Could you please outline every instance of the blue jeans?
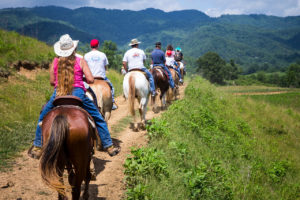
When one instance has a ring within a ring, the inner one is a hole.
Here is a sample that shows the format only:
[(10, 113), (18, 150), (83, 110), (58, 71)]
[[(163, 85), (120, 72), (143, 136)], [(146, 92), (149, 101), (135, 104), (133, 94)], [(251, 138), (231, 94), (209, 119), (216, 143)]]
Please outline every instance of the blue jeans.
[(115, 101), (114, 96), (114, 92), (115, 94), (114, 88), (110, 80), (109, 80), (106, 76), (104, 80), (107, 81), (107, 82), (110, 86), (111, 88), (112, 100), (113, 104)]
[(181, 78), (182, 80), (180, 68), (178, 64), (176, 63), (178, 62), (173, 63), (177, 66), (176, 67), (170, 66), (175, 70), (176, 70), (180, 81)]
[(167, 67), (163, 64), (155, 64), (152, 66), (160, 66), (168, 73), (169, 79), (169, 83), (171, 88), (174, 88), (175, 86), (174, 81), (172, 77), (171, 73)]
[[(94, 104), (93, 103), (85, 94), (84, 90), (82, 88), (74, 87), (72, 95), (79, 97), (82, 100), (83, 104), (83, 109), (85, 109), (93, 118), (95, 122), (98, 132), (99, 135), (102, 142), (103, 147), (106, 148), (112, 145), (112, 141), (107, 125), (105, 121)], [(54, 106), (53, 107), (53, 102), (56, 96), (56, 90), (54, 90), (53, 94), (48, 102), (42, 111), (39, 118), (38, 123), (42, 121), (44, 117)], [(39, 147), (43, 146), (42, 145), (42, 141), (41, 128), (38, 124), (37, 126), (35, 139), (33, 145)]]
[(150, 85), (150, 89), (153, 95), (154, 93), (155, 95), (155, 85), (154, 80), (152, 75), (147, 68), (143, 67), (145, 68), (141, 68), (142, 71), (146, 73), (146, 74), (149, 79)]

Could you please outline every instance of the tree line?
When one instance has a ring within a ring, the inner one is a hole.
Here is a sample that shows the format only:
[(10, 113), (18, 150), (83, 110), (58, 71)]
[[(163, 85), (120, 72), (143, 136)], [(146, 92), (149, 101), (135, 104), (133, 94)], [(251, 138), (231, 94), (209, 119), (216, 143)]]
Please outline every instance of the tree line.
[(213, 52), (208, 52), (197, 59), (196, 64), (197, 70), (195, 70), (212, 83), (223, 85), (234, 79), (234, 84), (240, 85), (261, 84), (270, 84), (279, 86), (284, 87), (293, 87), (300, 88), (300, 62), (294, 63), (289, 66), (286, 70), (282, 70), (278, 72), (267, 73), (267, 72), (262, 70), (255, 73), (250, 74), (246, 75), (242, 75), (243, 71), (232, 59), (228, 62), (222, 59), (217, 53)]

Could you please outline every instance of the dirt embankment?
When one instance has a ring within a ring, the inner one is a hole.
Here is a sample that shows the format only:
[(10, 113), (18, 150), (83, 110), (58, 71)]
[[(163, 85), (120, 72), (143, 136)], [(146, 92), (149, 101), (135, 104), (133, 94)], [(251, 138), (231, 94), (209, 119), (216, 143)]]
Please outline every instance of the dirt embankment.
[[(97, 181), (91, 181), (89, 191), (90, 195), (90, 199), (115, 200), (122, 199), (125, 192), (125, 186), (123, 181), (124, 177), (123, 171), (124, 171), (123, 165), (125, 160), (130, 152), (131, 147), (140, 147), (147, 144), (146, 131), (134, 132), (130, 129), (128, 124), (126, 128), (120, 132), (112, 135), (113, 141), (121, 146), (122, 150), (117, 156), (111, 157), (107, 153), (96, 151), (94, 160), (97, 177)], [(44, 200), (57, 199), (57, 193), (51, 190), (46, 186), (42, 182), (39, 171), (39, 161), (28, 157), (26, 151), (23, 151), (15, 161), (13, 168), (9, 171), (0, 173), (0, 199), (7, 200), (14, 199), (23, 200), (30, 200), (35, 199)], [(117, 101), (119, 108), (112, 112), (112, 116), (108, 123), (109, 128), (111, 131), (112, 126), (117, 126), (121, 119), (127, 116), (127, 102), (124, 101), (123, 97), (118, 97), (116, 101)], [(160, 113), (155, 114), (150, 109), (145, 117), (149, 120), (160, 115)], [(180, 97), (183, 97), (185, 86), (180, 86)]]

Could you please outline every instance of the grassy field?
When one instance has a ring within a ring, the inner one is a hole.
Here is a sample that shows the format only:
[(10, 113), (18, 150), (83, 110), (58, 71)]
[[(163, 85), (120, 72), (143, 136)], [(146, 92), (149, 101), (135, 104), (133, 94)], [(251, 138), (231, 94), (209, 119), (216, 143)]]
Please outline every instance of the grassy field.
[[(17, 153), (29, 147), (34, 138), (36, 125), (42, 105), (49, 99), (54, 89), (50, 86), (49, 79), (49, 75), (48, 71), (44, 70), (37, 73), (35, 80), (28, 79), (24, 76), (16, 74), (15, 76), (11, 77), (9, 81), (4, 82), (0, 84), (0, 162), (0, 170), (5, 170), (13, 162), (13, 158), (17, 155)], [(115, 87), (116, 94), (120, 95), (122, 91), (122, 86), (121, 86), (123, 79), (122, 75), (110, 69), (109, 77)]]
[(294, 88), (287, 88), (277, 87), (259, 86), (222, 86), (218, 87), (219, 90), (224, 91), (231, 93), (246, 93), (263, 92), (277, 92), (281, 91), (294, 92), (300, 92), (300, 89)]
[(15, 32), (11, 32), (5, 31), (0, 29), (0, 69), (5, 67), (9, 64), (14, 62), (18, 60), (22, 60), (35, 61), (39, 63), (45, 61), (50, 61), (54, 56), (53, 48), (44, 43), (32, 38), (23, 36)]
[(150, 140), (148, 147), (139, 149), (133, 149), (131, 154), (125, 163), (125, 169), (127, 188), (127, 199), (252, 199), (300, 199), (300, 193), (300, 128), (299, 124), (300, 113), (288, 105), (284, 106), (279, 106), (269, 101), (262, 101), (251, 97), (237, 96), (229, 94), (213, 86), (203, 79), (197, 78), (190, 82), (185, 92), (185, 99), (176, 102), (158, 119), (152, 120), (152, 125), (148, 127), (148, 133)]

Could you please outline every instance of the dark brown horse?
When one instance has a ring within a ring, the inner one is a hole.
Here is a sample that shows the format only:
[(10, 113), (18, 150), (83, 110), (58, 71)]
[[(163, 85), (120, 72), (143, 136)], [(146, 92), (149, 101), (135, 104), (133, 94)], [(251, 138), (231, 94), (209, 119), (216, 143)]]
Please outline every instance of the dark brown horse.
[(89, 117), (87, 112), (79, 107), (75, 106), (59, 106), (50, 111), (44, 118), (42, 125), (43, 144), (44, 144), (41, 157), (40, 164), (41, 175), (44, 182), (50, 187), (58, 192), (58, 199), (67, 199), (66, 194), (66, 190), (68, 187), (64, 186), (63, 179), (63, 174), (65, 167), (68, 172), (68, 181), (72, 188), (72, 199), (76, 200), (79, 199), (81, 186), (83, 179), (85, 182), (85, 186), (83, 198), (87, 200), (89, 196), (88, 192), (89, 184), (91, 178), (90, 169), (90, 163), (93, 150), (93, 143), (95, 131), (89, 121)]
[[(166, 98), (166, 92), (167, 92), (169, 88), (169, 84), (168, 79), (166, 72), (164, 72), (163, 68), (159, 66), (154, 66), (150, 71), (154, 79), (156, 91), (158, 92), (159, 91), (160, 96), (159, 96), (161, 103), (161, 108), (162, 110), (166, 108), (166, 101), (165, 96)], [(155, 99), (157, 98), (153, 98), (153, 112), (158, 113), (159, 111), (158, 107), (156, 104)], [(170, 104), (171, 102), (167, 95), (167, 103)]]

